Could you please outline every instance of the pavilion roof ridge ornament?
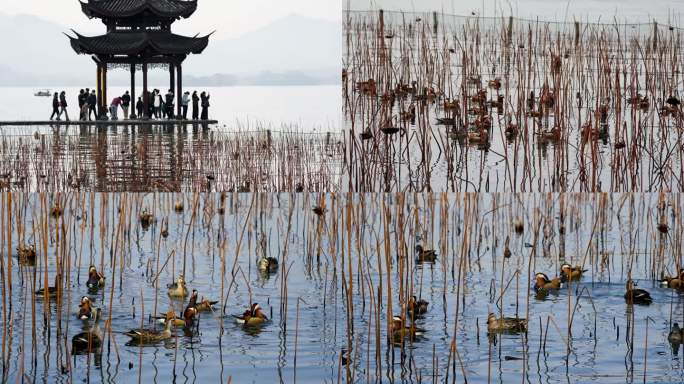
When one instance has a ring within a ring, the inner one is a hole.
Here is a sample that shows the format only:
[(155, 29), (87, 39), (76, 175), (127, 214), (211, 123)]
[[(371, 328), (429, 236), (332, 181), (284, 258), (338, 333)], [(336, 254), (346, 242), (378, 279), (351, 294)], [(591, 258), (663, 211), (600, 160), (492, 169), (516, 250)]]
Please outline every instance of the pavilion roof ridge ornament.
[(197, 10), (197, 0), (89, 0), (86, 2), (79, 0), (83, 12), (90, 18), (130, 18), (139, 16), (146, 12), (146, 11), (158, 17), (171, 19), (188, 18)]

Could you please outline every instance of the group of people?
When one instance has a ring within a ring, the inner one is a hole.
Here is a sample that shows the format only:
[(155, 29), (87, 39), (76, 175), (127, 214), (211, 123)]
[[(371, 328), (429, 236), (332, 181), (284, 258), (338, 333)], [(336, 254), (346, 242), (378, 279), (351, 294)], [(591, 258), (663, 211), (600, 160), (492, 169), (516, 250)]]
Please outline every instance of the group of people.
[[(159, 89), (155, 89), (148, 93), (148, 106), (147, 117), (159, 119), (174, 119), (175, 96), (171, 88), (163, 97)], [(195, 90), (191, 95), (188, 90), (181, 96), (181, 116), (176, 117), (180, 119), (188, 119), (188, 110), (192, 102), (192, 120), (208, 120), (208, 110), (210, 106), (210, 94), (203, 92), (199, 96)], [(144, 103), (142, 97), (139, 97), (135, 107), (139, 116), (143, 116), (144, 112)], [(200, 106), (201, 108), (201, 117), (200, 114)]]
[[(135, 107), (137, 118), (172, 119), (187, 119), (188, 109), (192, 103), (192, 120), (208, 120), (208, 112), (210, 105), (210, 94), (203, 92), (198, 95), (196, 90), (192, 94), (186, 91), (181, 97), (181, 116), (174, 116), (174, 92), (170, 89), (163, 97), (158, 89), (148, 92), (148, 108), (146, 112), (143, 97), (138, 97)], [(99, 118), (97, 108), (99, 97), (94, 90), (88, 88), (79, 90), (78, 101), (81, 121), (90, 121)], [(109, 106), (108, 111), (111, 120), (118, 120), (119, 107), (123, 112), (123, 118), (128, 120), (132, 101), (130, 93), (126, 91), (123, 95), (114, 97)], [(63, 113), (69, 122), (67, 107), (66, 94), (64, 90), (60, 93), (54, 93), (53, 102), (53, 110), (50, 120), (60, 120)]]

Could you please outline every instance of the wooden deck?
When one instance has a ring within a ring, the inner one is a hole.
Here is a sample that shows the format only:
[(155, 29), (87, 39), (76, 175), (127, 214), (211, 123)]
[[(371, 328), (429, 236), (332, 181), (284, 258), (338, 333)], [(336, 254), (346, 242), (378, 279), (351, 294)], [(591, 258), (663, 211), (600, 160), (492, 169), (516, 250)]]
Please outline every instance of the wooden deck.
[(218, 120), (108, 120), (86, 121), (73, 120), (69, 121), (48, 121), (42, 120), (44, 121), (0, 121), (0, 126), (115, 126), (138, 125), (164, 125), (168, 126), (191, 125), (211, 125), (218, 124)]

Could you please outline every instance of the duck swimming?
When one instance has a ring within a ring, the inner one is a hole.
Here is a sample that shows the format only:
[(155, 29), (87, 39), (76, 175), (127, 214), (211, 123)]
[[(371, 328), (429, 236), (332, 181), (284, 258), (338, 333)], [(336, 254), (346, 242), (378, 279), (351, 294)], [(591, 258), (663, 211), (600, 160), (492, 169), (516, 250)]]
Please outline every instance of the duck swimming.
[(176, 315), (172, 312), (168, 312), (166, 316), (165, 328), (162, 330), (146, 329), (142, 328), (138, 329), (132, 329), (124, 333), (124, 334), (128, 336), (134, 341), (141, 344), (148, 343), (153, 343), (161, 341), (168, 339), (172, 336), (171, 329), (173, 327), (174, 323), (173, 319)]
[(273, 273), (277, 271), (278, 267), (278, 261), (276, 258), (270, 257), (264, 257), (258, 260), (258, 269), (263, 273)]
[(63, 209), (60, 205), (59, 203), (55, 204), (51, 209), (51, 213), (50, 213), (52, 217), (56, 218), (62, 215), (63, 213)]
[(268, 319), (262, 310), (258, 303), (253, 303), (248, 310), (247, 310), (240, 316), (233, 315), (233, 316), (238, 324), (243, 324), (249, 326), (256, 326), (261, 325), (268, 321)]
[(165, 325), (169, 322), (171, 322), (173, 327), (182, 327), (186, 325), (185, 319), (177, 316), (173, 310), (169, 310), (167, 313), (161, 316), (156, 316), (155, 319), (161, 324)]
[(542, 139), (547, 141), (556, 142), (560, 141), (561, 137), (561, 130), (559, 126), (554, 126), (552, 129), (548, 130), (541, 131), (539, 134)]
[(205, 312), (214, 311), (213, 306), (217, 304), (219, 302), (217, 301), (210, 301), (209, 299), (203, 298), (202, 299), (195, 307), (198, 312)]
[(103, 287), (105, 282), (105, 277), (100, 273), (99, 273), (95, 267), (91, 265), (89, 268), (89, 276), (87, 281), (86, 286), (91, 289), (95, 289)]
[(77, 316), (80, 320), (88, 320), (92, 318), (94, 314), (92, 303), (89, 297), (83, 296), (79, 304), (79, 308)]
[(660, 281), (662, 287), (676, 289), (680, 289), (684, 288), (684, 268), (680, 268), (679, 275), (677, 276), (664, 276)]
[(154, 215), (145, 209), (140, 213), (139, 217), (141, 225), (144, 229), (148, 228), (154, 221)]
[(561, 285), (561, 279), (557, 277), (551, 280), (543, 273), (537, 273), (535, 276), (535, 281), (534, 288), (535, 292), (542, 290), (556, 290), (560, 289)]
[(684, 343), (684, 329), (679, 327), (678, 323), (674, 323), (671, 330), (668, 335), (668, 340), (671, 345), (672, 350), (673, 354), (677, 355), (681, 344)]
[(426, 262), (430, 263), (434, 263), (436, 260), (437, 255), (435, 250), (431, 249), (425, 249), (419, 244), (415, 246), (416, 253), (417, 251), (416, 261), (420, 263)]
[(416, 327), (414, 323), (409, 326), (406, 326), (403, 316), (393, 316), (392, 321), (390, 325), (390, 332), (392, 339), (395, 344), (400, 344), (407, 338), (412, 341), (415, 341), (418, 336), (422, 336), (425, 331)]
[(58, 274), (56, 275), (55, 276), (54, 285), (55, 286), (47, 287), (47, 291), (44, 287), (40, 289), (35, 292), (36, 296), (42, 298), (46, 297), (46, 296), (51, 298), (57, 296), (60, 277), (59, 278), (59, 274)]
[(574, 281), (578, 281), (581, 277), (583, 273), (587, 271), (586, 269), (581, 269), (581, 267), (574, 267), (567, 263), (564, 263), (561, 267), (560, 271), (561, 277), (562, 282)]
[(35, 246), (32, 245), (28, 246), (20, 245), (17, 249), (18, 256), (20, 264), (29, 265), (35, 265), (36, 259), (36, 253)]
[(680, 344), (684, 342), (684, 329), (680, 328), (677, 322), (676, 324), (676, 321), (673, 325), (671, 330), (668, 336), (668, 341), (671, 343), (678, 343)]
[(182, 212), (184, 209), (183, 201), (181, 200), (179, 200), (175, 202), (174, 206), (174, 210), (177, 212)]
[(72, 354), (87, 353), (98, 349), (102, 346), (103, 335), (99, 326), (99, 322), (101, 317), (101, 309), (97, 308), (94, 312), (93, 316), (95, 324), (94, 324), (93, 328), (87, 331), (74, 335), (72, 339)]
[(421, 299), (419, 301), (415, 295), (408, 300), (407, 306), (407, 310), (410, 314), (414, 315), (418, 315), (425, 314), (427, 311), (429, 303), (425, 300)]
[(624, 296), (625, 299), (628, 304), (634, 304), (647, 305), (651, 304), (653, 300), (648, 292), (642, 289), (634, 289), (635, 283), (632, 279), (629, 279), (626, 284), (626, 288), (627, 290)]
[(181, 298), (185, 298), (188, 294), (188, 290), (183, 275), (179, 275), (175, 283), (167, 284), (168, 292), (169, 297)]
[(515, 219), (513, 219), (512, 224), (515, 232), (519, 234), (522, 234), (524, 230), (524, 224), (522, 220), (517, 218)]
[(488, 316), (487, 324), (487, 328), (489, 332), (527, 332), (527, 319), (518, 318), (506, 317), (497, 318), (492, 312)]
[(217, 301), (211, 301), (203, 297), (201, 301), (198, 302), (198, 290), (193, 290), (190, 300), (186, 309), (191, 307), (196, 309), (196, 312), (206, 312), (213, 311), (213, 306), (219, 302)]

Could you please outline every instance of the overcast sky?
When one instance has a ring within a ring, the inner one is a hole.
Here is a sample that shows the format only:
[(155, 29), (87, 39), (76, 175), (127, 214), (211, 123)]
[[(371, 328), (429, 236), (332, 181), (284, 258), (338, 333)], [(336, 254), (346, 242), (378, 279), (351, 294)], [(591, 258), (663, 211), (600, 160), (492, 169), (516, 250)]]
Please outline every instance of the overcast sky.
[(684, 4), (684, 0), (509, 0), (342, 0), (345, 6), (355, 10), (374, 9), (382, 8), (386, 9), (410, 11), (432, 11), (436, 10), (454, 14), (467, 15), (474, 11), (484, 16), (489, 16), (505, 14), (528, 18), (535, 17), (557, 20), (563, 20), (567, 18), (571, 20), (573, 15), (579, 19), (588, 19), (594, 21), (599, 19), (612, 22), (615, 15), (619, 20), (640, 21), (648, 21), (654, 18), (664, 22), (668, 22), (668, 15), (675, 14), (676, 20), (681, 20), (680, 10)]
[[(337, 21), (341, 21), (341, 9), (340, 0), (199, 0), (197, 11), (190, 20), (177, 22), (175, 32), (187, 34), (204, 33), (216, 30), (217, 37), (222, 38), (234, 37), (250, 31), (258, 29), (277, 19), (294, 13), (315, 18)], [(1, 0), (0, 12), (11, 14), (21, 13), (34, 15), (86, 33), (101, 31), (103, 26), (99, 21), (89, 21), (81, 11), (79, 0)]]

